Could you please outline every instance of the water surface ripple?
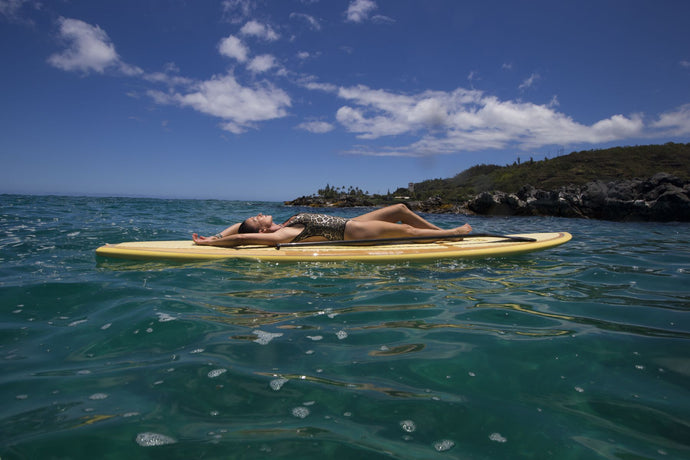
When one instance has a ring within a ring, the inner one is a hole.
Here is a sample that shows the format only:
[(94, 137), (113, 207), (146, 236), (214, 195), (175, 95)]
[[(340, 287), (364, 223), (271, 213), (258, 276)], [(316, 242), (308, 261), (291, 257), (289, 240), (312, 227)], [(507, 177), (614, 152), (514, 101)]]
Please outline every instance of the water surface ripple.
[[(468, 220), (477, 231), (499, 233), (564, 230), (575, 236), (566, 246), (518, 257), (399, 264), (217, 262), (180, 264), (114, 261), (95, 258), (94, 249), (105, 242), (187, 238), (193, 231), (215, 233), (227, 223), (261, 211), (285, 219), (297, 210), (273, 203), (0, 195), (0, 328), (1, 389), (0, 448), (1, 458), (308, 458), (452, 458), (665, 459), (690, 457), (690, 287), (690, 227), (686, 224), (622, 223), (546, 218), (486, 218), (455, 216), (427, 216), (445, 228)], [(350, 217), (360, 210), (337, 210)]]

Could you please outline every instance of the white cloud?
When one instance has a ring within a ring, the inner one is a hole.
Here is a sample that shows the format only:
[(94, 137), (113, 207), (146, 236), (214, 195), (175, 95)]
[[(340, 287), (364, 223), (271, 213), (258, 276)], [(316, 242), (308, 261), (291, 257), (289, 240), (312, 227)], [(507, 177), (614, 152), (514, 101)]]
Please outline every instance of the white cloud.
[(26, 0), (0, 0), (0, 12), (3, 16), (10, 17), (15, 16), (22, 7)]
[(331, 131), (335, 128), (331, 123), (320, 121), (311, 121), (307, 122), (304, 122), (298, 125), (297, 128), (313, 133), (319, 133), (317, 134), (326, 133)]
[(60, 36), (69, 45), (64, 51), (52, 55), (47, 59), (51, 65), (66, 71), (81, 71), (87, 73), (91, 71), (103, 73), (108, 69), (113, 69), (129, 76), (135, 76), (144, 73), (139, 68), (125, 63), (121, 60), (108, 36), (101, 28), (76, 19), (59, 18)]
[(141, 76), (144, 80), (154, 83), (162, 83), (171, 86), (188, 86), (194, 83), (192, 79), (185, 77), (179, 75), (180, 70), (175, 63), (169, 62), (164, 65), (164, 72), (159, 72), (147, 73)]
[(661, 114), (658, 120), (652, 124), (652, 127), (665, 131), (665, 135), (672, 135), (677, 136), (690, 134), (690, 104), (686, 104), (673, 111), (672, 111)]
[(380, 24), (392, 24), (396, 22), (394, 19), (383, 15), (376, 15), (371, 18), (372, 22)]
[(321, 25), (317, 19), (310, 15), (302, 13), (294, 13), (294, 12), (290, 14), (290, 19), (298, 18), (306, 21), (311, 28), (316, 31), (321, 30)]
[(255, 6), (253, 0), (223, 0), (221, 3), (221, 10), (225, 19), (233, 23), (237, 23), (241, 22), (246, 18), (250, 16)]
[(219, 47), (219, 51), (221, 55), (228, 57), (233, 58), (242, 63), (247, 61), (249, 52), (248, 48), (244, 45), (240, 39), (232, 35), (220, 40)]
[[(350, 103), (336, 110), (336, 118), (339, 123), (363, 140), (394, 136), (417, 136), (418, 140), (404, 147), (371, 149), (359, 148), (350, 151), (359, 154), (420, 156), (512, 147), (528, 149), (557, 144), (601, 143), (643, 135), (645, 128), (641, 116), (614, 115), (588, 126), (576, 122), (566, 115), (555, 110), (557, 99), (553, 99), (549, 105), (500, 100), (481, 91), (459, 88), (451, 92), (427, 91), (417, 94), (399, 94), (361, 86), (334, 89), (332, 85), (308, 82), (304, 86), (310, 89), (332, 92)], [(690, 126), (690, 104), (677, 112), (666, 114), (657, 124), (664, 127)]]
[(682, 67), (686, 68), (690, 68), (690, 61), (686, 60), (681, 60), (679, 63), (681, 66)]
[(207, 114), (222, 119), (221, 128), (237, 134), (254, 127), (255, 122), (264, 121), (283, 117), (287, 115), (287, 108), (291, 106), (291, 100), (287, 93), (269, 83), (257, 84), (252, 87), (241, 86), (232, 74), (221, 76), (216, 76), (207, 81), (198, 83), (189, 93), (165, 93), (158, 91), (152, 91), (148, 94), (159, 104), (173, 104), (185, 107), (189, 107), (201, 113)]
[(271, 55), (266, 54), (264, 55), (256, 56), (248, 63), (247, 67), (251, 72), (256, 73), (263, 73), (276, 66), (275, 58)]
[(154, 72), (152, 73), (145, 74), (141, 76), (146, 80), (153, 83), (161, 83), (165, 84), (169, 86), (185, 86), (193, 84), (193, 80), (188, 78), (166, 72)]
[[(166, 64), (162, 72), (146, 73), (137, 67), (125, 63), (118, 55), (113, 44), (106, 33), (100, 27), (91, 25), (79, 20), (60, 18), (60, 35), (68, 44), (67, 49), (48, 58), (49, 63), (62, 70), (103, 73), (107, 70), (113, 70), (128, 76), (139, 77), (142, 81), (169, 86), (168, 92), (150, 90), (146, 93), (157, 103), (191, 108), (201, 113), (220, 118), (222, 128), (235, 133), (242, 133), (259, 122), (284, 117), (292, 103), (288, 93), (268, 82), (257, 82), (250, 86), (242, 86), (233, 75), (215, 76), (206, 81), (199, 82), (179, 75), (179, 68), (173, 63)], [(232, 35), (220, 41), (218, 46), (221, 54), (247, 63), (248, 69), (255, 73), (264, 72), (278, 65), (272, 55), (261, 55), (249, 60), (247, 47), (236, 37)], [(260, 30), (252, 26), (247, 33), (251, 35)], [(267, 29), (263, 29), (263, 37), (271, 36)]]
[(316, 81), (315, 82), (313, 78), (307, 77), (301, 83), (304, 87), (310, 90), (313, 90), (326, 92), (330, 92), (334, 93), (338, 91), (338, 86), (332, 84), (326, 83), (321, 83)]
[(350, 22), (360, 23), (368, 19), (371, 12), (375, 10), (377, 6), (375, 2), (371, 0), (353, 0), (349, 5), (346, 14), (346, 20)]
[(244, 25), (240, 30), (240, 34), (247, 36), (252, 36), (263, 39), (269, 41), (273, 41), (278, 40), (279, 36), (270, 26), (262, 24), (256, 21), (252, 20)]
[(536, 82), (538, 80), (541, 78), (539, 74), (535, 73), (533, 73), (519, 85), (519, 89), (523, 90), (532, 87)]
[(25, 7), (40, 10), (42, 6), (41, 2), (37, 0), (0, 0), (0, 16), (11, 22), (23, 24), (33, 25), (34, 21), (23, 14)]

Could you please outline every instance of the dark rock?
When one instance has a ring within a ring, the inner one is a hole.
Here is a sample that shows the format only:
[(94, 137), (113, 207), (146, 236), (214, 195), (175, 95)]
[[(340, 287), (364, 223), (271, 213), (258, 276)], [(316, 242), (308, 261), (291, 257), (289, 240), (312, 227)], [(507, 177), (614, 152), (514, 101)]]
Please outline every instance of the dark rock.
[(664, 173), (658, 173), (646, 180), (625, 180), (613, 182), (594, 181), (581, 186), (573, 185), (550, 191), (537, 189), (530, 185), (523, 186), (515, 195), (502, 192), (483, 192), (467, 202), (467, 209), (481, 215), (544, 215), (562, 217), (582, 217), (621, 221), (690, 221), (690, 184), (674, 176)]
[(674, 190), (667, 191), (657, 198), (657, 199), (651, 206), (653, 220), (660, 221), (690, 221), (690, 199), (683, 189), (674, 186)]

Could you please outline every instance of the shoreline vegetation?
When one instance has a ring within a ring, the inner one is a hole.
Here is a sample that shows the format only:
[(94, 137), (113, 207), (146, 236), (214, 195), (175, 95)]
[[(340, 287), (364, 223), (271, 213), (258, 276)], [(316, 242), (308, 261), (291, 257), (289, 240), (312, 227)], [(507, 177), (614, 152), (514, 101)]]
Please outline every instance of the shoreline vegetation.
[(517, 160), (511, 165), (502, 166), (481, 164), (468, 169), (450, 178), (428, 180), (418, 183), (411, 183), (385, 195), (370, 194), (355, 187), (333, 187), (327, 185), (315, 194), (283, 202), (288, 206), (330, 207), (382, 206), (402, 202), (415, 211), (434, 213), (451, 213), (490, 216), (547, 216), (588, 218), (618, 221), (690, 221), (690, 144), (668, 143), (661, 145), (633, 146), (575, 152), (554, 158)]

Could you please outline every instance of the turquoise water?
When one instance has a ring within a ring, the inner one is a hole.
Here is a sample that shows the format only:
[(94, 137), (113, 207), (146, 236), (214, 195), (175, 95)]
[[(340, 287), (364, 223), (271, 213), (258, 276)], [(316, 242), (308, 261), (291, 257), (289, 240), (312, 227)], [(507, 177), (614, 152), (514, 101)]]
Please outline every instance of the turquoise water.
[[(523, 256), (477, 260), (395, 264), (214, 262), (185, 264), (98, 260), (93, 249), (109, 241), (187, 239), (192, 232), (215, 233), (229, 223), (260, 211), (285, 219), (296, 211), (274, 203), (110, 198), (0, 196), (0, 365), (0, 458), (21, 458), (293, 458), (632, 459), (690, 458), (690, 224), (618, 223), (574, 219), (426, 216), (444, 228), (468, 221), (478, 232), (507, 233), (558, 230), (570, 231), (575, 238), (565, 246)], [(361, 210), (333, 210), (337, 215), (352, 216)]]

